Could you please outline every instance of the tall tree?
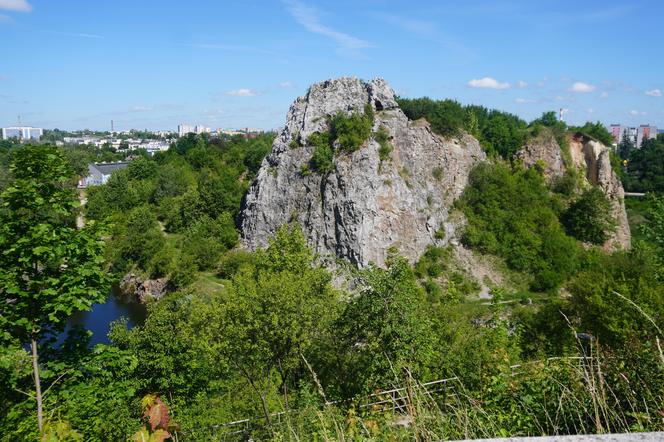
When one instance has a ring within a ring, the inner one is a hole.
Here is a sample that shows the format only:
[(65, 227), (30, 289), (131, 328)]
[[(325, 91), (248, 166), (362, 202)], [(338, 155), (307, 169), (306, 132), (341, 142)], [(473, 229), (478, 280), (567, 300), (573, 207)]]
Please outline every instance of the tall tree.
[(628, 133), (626, 128), (623, 133), (622, 139), (618, 145), (617, 152), (621, 159), (625, 160), (629, 160), (631, 153), (634, 148), (634, 145)]
[(267, 249), (258, 252), (255, 267), (241, 270), (233, 279), (220, 303), (211, 303), (218, 311), (209, 316), (201, 315), (202, 323), (211, 325), (208, 340), (248, 382), (260, 401), (267, 423), (271, 422), (266, 398), (274, 388), (273, 381), (279, 379), (284, 401), (288, 407), (288, 385), (297, 385), (296, 373), (302, 372), (301, 365), (307, 357), (312, 358), (312, 349), (317, 338), (333, 319), (339, 306), (336, 293), (330, 285), (331, 275), (324, 269), (313, 265), (313, 254), (307, 247), (302, 234), (298, 227), (281, 226)]
[(103, 245), (93, 225), (83, 230), (76, 230), (74, 219), (78, 204), (73, 185), (72, 170), (60, 152), (51, 146), (29, 146), (16, 151), (10, 170), (14, 180), (0, 196), (0, 328), (22, 342), (30, 344), (39, 430), (43, 430), (42, 392), (40, 383), (39, 354), (40, 341), (47, 335), (61, 331), (67, 318), (75, 311), (89, 310), (93, 304), (104, 300), (107, 287), (107, 279), (101, 267)]

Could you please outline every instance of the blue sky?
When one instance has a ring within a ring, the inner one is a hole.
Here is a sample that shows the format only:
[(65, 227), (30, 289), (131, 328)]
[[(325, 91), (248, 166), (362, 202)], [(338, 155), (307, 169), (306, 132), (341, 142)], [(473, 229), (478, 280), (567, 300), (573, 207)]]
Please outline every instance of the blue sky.
[(574, 124), (588, 120), (664, 126), (664, 35), (661, 27), (664, 5), (661, 0), (640, 1), (432, 0), (216, 0), (0, 0), (0, 126), (15, 124), (19, 114), (24, 124), (61, 129), (108, 129), (112, 118), (118, 128), (174, 129), (179, 122), (206, 124), (214, 128), (258, 127), (267, 129), (282, 126), (289, 104), (314, 82), (345, 75), (368, 79), (378, 76), (385, 78), (399, 95), (454, 99), (513, 112), (529, 120), (548, 110), (568, 109), (565, 119)]

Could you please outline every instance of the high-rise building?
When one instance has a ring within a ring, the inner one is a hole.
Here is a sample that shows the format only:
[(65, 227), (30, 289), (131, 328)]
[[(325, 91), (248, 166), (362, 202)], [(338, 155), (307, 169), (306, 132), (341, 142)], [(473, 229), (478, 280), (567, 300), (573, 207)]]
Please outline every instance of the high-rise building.
[(178, 126), (178, 134), (181, 138), (182, 137), (189, 133), (194, 133), (195, 131), (195, 127), (188, 124), (181, 124), (179, 125)]
[(640, 125), (637, 131), (637, 137), (636, 146), (641, 147), (644, 139), (653, 139), (657, 137), (658, 132), (657, 127), (648, 125)]
[(641, 125), (638, 127), (630, 127), (617, 124), (612, 124), (609, 129), (614, 139), (616, 145), (621, 143), (626, 135), (633, 144), (636, 148), (640, 148), (644, 139), (653, 139), (657, 137), (658, 130), (657, 127), (649, 125)]
[(199, 134), (208, 133), (212, 132), (210, 128), (203, 125), (198, 125), (180, 124), (178, 127), (178, 135), (181, 137), (189, 133), (194, 133)]
[(2, 139), (9, 139), (13, 138), (21, 140), (33, 140), (38, 141), (43, 134), (43, 128), (38, 128), (26, 126), (13, 126), (15, 127), (2, 128)]

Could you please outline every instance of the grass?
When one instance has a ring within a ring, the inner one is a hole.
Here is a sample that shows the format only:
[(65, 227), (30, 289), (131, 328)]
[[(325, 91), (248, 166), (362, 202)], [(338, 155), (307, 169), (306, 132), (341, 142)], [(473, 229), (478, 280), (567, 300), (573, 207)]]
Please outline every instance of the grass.
[[(641, 395), (630, 391), (630, 384), (636, 381), (621, 373), (621, 361), (605, 357), (600, 346), (592, 345), (575, 356), (539, 360), (515, 365), (504, 364), (494, 376), (487, 378), (484, 392), (469, 391), (456, 376), (433, 383), (422, 383), (406, 371), (397, 386), (347, 403), (326, 402), (320, 397), (310, 397), (307, 405), (287, 411), (283, 408), (274, 411), (272, 427), (267, 427), (260, 418), (206, 428), (206, 440), (264, 440), (297, 441), (311, 440), (326, 441), (428, 441), (520, 436), (531, 436), (649, 431), (663, 429), (662, 419), (657, 413), (659, 398), (650, 390)], [(180, 435), (179, 440), (188, 440), (185, 433)]]
[(646, 214), (650, 208), (651, 202), (648, 198), (638, 198), (626, 197), (625, 202), (626, 210), (632, 238), (632, 241), (646, 240), (641, 231), (641, 227), (646, 221)]
[(218, 292), (224, 288), (226, 281), (216, 276), (214, 272), (210, 271), (206, 272), (199, 272), (197, 278), (191, 285), (191, 289), (195, 292), (202, 293), (207, 295), (212, 294)]

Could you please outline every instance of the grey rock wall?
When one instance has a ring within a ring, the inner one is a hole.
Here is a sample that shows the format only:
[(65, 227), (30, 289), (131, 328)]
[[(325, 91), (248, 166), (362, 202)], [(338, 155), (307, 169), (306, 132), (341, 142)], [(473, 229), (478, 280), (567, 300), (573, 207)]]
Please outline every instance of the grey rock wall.
[[(299, 222), (310, 245), (320, 254), (344, 258), (361, 267), (372, 262), (383, 267), (389, 249), (393, 247), (411, 261), (416, 260), (429, 244), (445, 245), (455, 235), (457, 224), (449, 220), (450, 207), (466, 185), (471, 168), (486, 157), (476, 139), (467, 135), (457, 139), (445, 139), (433, 133), (425, 121), (410, 121), (398, 107), (392, 90), (383, 79), (375, 79), (369, 82), (347, 77), (314, 84), (305, 96), (298, 98), (290, 108), (284, 128), (275, 140), (271, 153), (264, 161), (255, 181), (246, 195), (240, 217), (242, 242), (249, 250), (265, 246), (280, 226), (289, 222)], [(367, 102), (375, 111), (374, 132), (382, 126), (388, 131), (393, 149), (390, 160), (382, 162), (379, 157), (379, 145), (372, 137), (358, 150), (350, 154), (335, 155), (335, 169), (325, 177), (317, 173), (301, 174), (302, 167), (311, 159), (314, 148), (305, 144), (311, 133), (328, 130), (328, 117), (340, 112), (362, 111)], [(306, 145), (292, 148), (293, 139), (301, 141)]]

